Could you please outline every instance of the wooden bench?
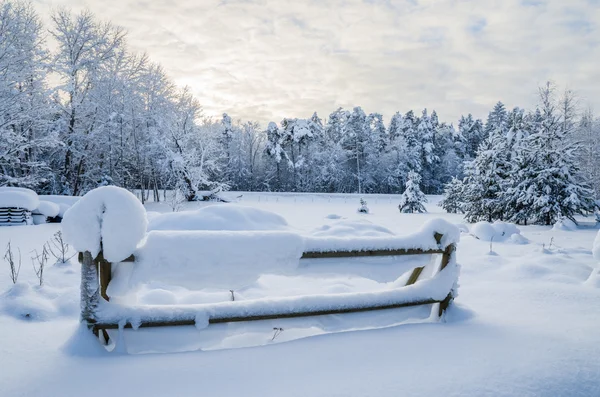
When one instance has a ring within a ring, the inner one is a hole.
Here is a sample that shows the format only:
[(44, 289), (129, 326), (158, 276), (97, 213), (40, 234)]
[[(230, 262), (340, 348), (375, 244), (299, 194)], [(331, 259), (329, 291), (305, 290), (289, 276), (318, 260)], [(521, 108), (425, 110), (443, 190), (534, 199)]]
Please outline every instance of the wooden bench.
[[(114, 264), (104, 259), (102, 251), (94, 258), (90, 252), (80, 252), (78, 258), (82, 265), (81, 282), (81, 318), (97, 337), (102, 333), (104, 343), (109, 343), (107, 329), (193, 325), (197, 322), (196, 313), (198, 308), (208, 311), (208, 324), (290, 318), (373, 311), (424, 305), (437, 305), (437, 315), (441, 317), (454, 297), (454, 284), (444, 283), (446, 289), (435, 298), (423, 296), (418, 299), (407, 299), (401, 294), (406, 287), (410, 287), (421, 280), (425, 266), (418, 266), (413, 268), (404, 286), (390, 292), (380, 300), (376, 292), (368, 296), (375, 299), (363, 301), (359, 299), (362, 295), (352, 294), (345, 294), (347, 301), (340, 300), (333, 293), (330, 300), (322, 304), (317, 301), (315, 305), (310, 307), (294, 307), (294, 298), (280, 298), (288, 303), (265, 311), (260, 300), (222, 302), (213, 304), (161, 306), (160, 309), (145, 311), (135, 318), (115, 318), (107, 315), (98, 307), (111, 308), (110, 297), (107, 292), (111, 279)], [(438, 259), (433, 265), (431, 279), (437, 278), (451, 263), (454, 267), (458, 278), (458, 270), (455, 259), (456, 241), (449, 241), (443, 246), (444, 236), (437, 232), (433, 234), (438, 246), (432, 249), (417, 249), (398, 246), (391, 249), (364, 250), (310, 251), (303, 252), (301, 258), (322, 263), (329, 258), (393, 257), (411, 255), (434, 255)], [(121, 262), (135, 262), (136, 258), (132, 255)], [(173, 316), (170, 310), (176, 311), (178, 316)]]

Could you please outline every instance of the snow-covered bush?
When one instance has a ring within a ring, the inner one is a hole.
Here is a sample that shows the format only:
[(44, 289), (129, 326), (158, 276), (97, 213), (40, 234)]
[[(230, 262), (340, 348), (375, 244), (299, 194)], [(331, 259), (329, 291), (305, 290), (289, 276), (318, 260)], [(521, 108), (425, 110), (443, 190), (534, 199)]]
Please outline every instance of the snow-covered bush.
[(89, 251), (95, 258), (102, 248), (106, 260), (113, 262), (119, 262), (132, 254), (139, 243), (145, 236), (147, 225), (146, 211), (140, 201), (131, 193), (124, 189), (112, 186), (105, 186), (90, 191), (76, 203), (66, 212), (62, 223), (62, 227), (65, 240), (80, 252)]
[(408, 180), (406, 184), (406, 188), (400, 198), (399, 210), (403, 213), (424, 213), (426, 210), (423, 204), (427, 202), (427, 199), (419, 187), (421, 180), (420, 175), (413, 171), (408, 172)]
[(477, 238), (483, 241), (491, 241), (498, 242), (510, 240), (511, 241), (518, 244), (522, 244), (527, 243), (527, 239), (520, 234), (520, 231), (514, 224), (497, 221), (492, 224), (486, 221), (482, 221), (472, 225), (470, 233)]
[(368, 209), (367, 203), (362, 197), (360, 200), (360, 206), (357, 210), (357, 212), (367, 214), (369, 213), (369, 207)]

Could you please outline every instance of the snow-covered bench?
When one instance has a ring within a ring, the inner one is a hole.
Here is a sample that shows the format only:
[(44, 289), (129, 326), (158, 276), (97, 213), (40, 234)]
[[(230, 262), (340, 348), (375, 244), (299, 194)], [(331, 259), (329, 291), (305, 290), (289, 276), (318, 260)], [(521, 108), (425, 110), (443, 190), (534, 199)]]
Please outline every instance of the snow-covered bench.
[(6, 226), (29, 225), (33, 223), (32, 212), (34, 210), (39, 206), (39, 200), (36, 193), (28, 189), (12, 187), (0, 187), (0, 226)]
[[(421, 305), (431, 305), (437, 316), (442, 316), (455, 295), (459, 270), (454, 256), (459, 233), (456, 227), (442, 220), (431, 221), (419, 231), (407, 237), (371, 238), (356, 238), (308, 237), (289, 232), (275, 231), (230, 232), (214, 231), (146, 231), (146, 217), (144, 208), (134, 196), (122, 189), (107, 187), (90, 192), (64, 215), (63, 226), (65, 236), (78, 251), (82, 269), (81, 296), (81, 318), (97, 336), (101, 332), (108, 341), (107, 329), (187, 325), (193, 325), (199, 328), (218, 323), (316, 316), (398, 308)], [(276, 274), (293, 277), (304, 274), (307, 268), (327, 274), (352, 272), (358, 266), (365, 270), (364, 263), (355, 262), (357, 258), (384, 258), (386, 263), (367, 264), (366, 271), (372, 271), (374, 266), (399, 269), (400, 276), (380, 289), (337, 293), (295, 294), (280, 297), (267, 296), (238, 300), (230, 287), (231, 298), (209, 303), (148, 305), (128, 302), (125, 298), (128, 289), (137, 284), (178, 283), (224, 288), (242, 284), (266, 274)], [(403, 263), (402, 257), (420, 255), (426, 260), (414, 265), (415, 261)]]

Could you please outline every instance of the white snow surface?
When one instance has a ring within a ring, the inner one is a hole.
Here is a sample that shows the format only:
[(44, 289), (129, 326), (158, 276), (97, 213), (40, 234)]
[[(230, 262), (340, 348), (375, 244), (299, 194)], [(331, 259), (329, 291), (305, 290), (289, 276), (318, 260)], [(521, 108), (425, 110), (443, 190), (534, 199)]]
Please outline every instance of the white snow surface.
[(577, 229), (577, 224), (571, 220), (563, 217), (558, 220), (553, 226), (553, 230), (572, 231), (578, 230)]
[(9, 187), (0, 187), (0, 208), (13, 207), (26, 209), (33, 212), (39, 205), (39, 200), (38, 196), (34, 191), (25, 188)]
[(236, 230), (240, 231), (249, 230), (284, 230), (288, 228), (286, 220), (281, 216), (272, 212), (250, 207), (234, 204), (222, 204), (220, 205), (211, 205), (195, 211), (186, 211), (174, 213), (168, 213), (155, 216), (150, 220), (148, 227), (148, 231), (157, 230)]
[(404, 236), (397, 236), (385, 227), (379, 226), (363, 220), (350, 221), (339, 221), (330, 226), (321, 227), (305, 238), (305, 250), (312, 252), (344, 251), (351, 250), (361, 251), (383, 249), (399, 249), (397, 248), (430, 250), (440, 248), (434, 237), (435, 232), (443, 235), (440, 246), (443, 248), (452, 243), (457, 243), (460, 239), (460, 231), (456, 226), (442, 219), (433, 219), (428, 221), (418, 230), (410, 227), (403, 231)]
[[(230, 231), (150, 231), (145, 242), (135, 253), (136, 260), (127, 284), (131, 286), (157, 281), (161, 283), (178, 285), (195, 289), (207, 287), (235, 289), (255, 280), (262, 274), (286, 274), (296, 268), (304, 246), (302, 237), (296, 233), (277, 231), (254, 231), (250, 232)], [(127, 276), (125, 271), (115, 275), (116, 282), (120, 284), (125, 283), (117, 279)], [(123, 267), (120, 263), (116, 268)]]
[(41, 200), (40, 199), (38, 207), (36, 208), (35, 212), (38, 212), (46, 217), (56, 217), (60, 212), (60, 208), (58, 204), (49, 201)]
[(600, 262), (600, 230), (597, 234), (593, 244), (593, 250), (592, 248), (594, 258), (598, 261)]
[[(598, 233), (588, 218), (576, 218), (580, 225), (576, 231), (553, 230), (548, 226), (519, 226), (522, 235), (530, 244), (516, 245), (511, 240), (493, 242), (496, 255), (488, 255), (490, 243), (463, 233), (456, 252), (461, 265), (460, 294), (441, 323), (429, 318), (430, 308), (426, 306), (343, 315), (211, 325), (205, 329), (206, 312), (196, 313), (197, 327), (174, 327), (117, 331), (108, 331), (120, 346), (108, 354), (87, 329), (78, 325), (80, 267), (75, 259), (65, 265), (47, 266), (41, 288), (26, 254), (40, 247), (62, 228), (60, 223), (0, 229), (0, 248), (10, 243), (25, 255), (17, 286), (13, 285), (0, 258), (0, 364), (0, 396), (5, 397), (88, 396), (93, 397), (128, 394), (194, 396), (199, 393), (217, 396), (345, 396), (349, 397), (406, 395), (423, 397), (452, 396), (470, 397), (491, 396), (557, 396), (596, 397), (600, 395), (600, 356), (598, 303), (600, 299), (599, 259), (593, 257), (591, 248)], [(241, 204), (277, 213), (287, 219), (291, 228), (307, 235), (327, 221), (326, 215), (334, 213), (353, 221), (366, 218), (355, 212), (360, 195), (278, 194), (230, 192), (232, 198), (243, 194)], [(372, 214), (367, 219), (401, 236), (417, 230), (428, 220), (438, 216), (454, 224), (465, 223), (461, 215), (445, 213), (436, 205), (440, 197), (428, 195), (427, 214), (398, 214), (395, 195), (367, 195)], [(262, 278), (239, 293), (250, 299), (274, 290), (299, 297), (307, 281), (281, 276)], [(156, 302), (164, 305), (170, 297), (177, 304), (192, 296), (151, 286)], [(344, 292), (355, 286), (375, 292), (365, 281), (343, 280), (349, 276), (342, 272), (336, 280), (338, 291)], [(391, 267), (373, 261), (369, 276), (383, 275)], [(171, 212), (166, 203), (147, 203), (150, 211)], [(184, 210), (197, 210), (207, 203), (184, 203)], [(335, 293), (331, 283), (319, 280), (325, 293)], [(328, 263), (324, 271), (335, 270), (339, 263)], [(205, 298), (189, 300), (191, 304), (207, 302)], [(274, 339), (274, 327), (284, 328)], [(386, 284), (382, 281), (378, 291), (385, 291)], [(344, 266), (353, 267), (356, 261), (348, 261)]]
[(70, 196), (46, 195), (41, 195), (38, 197), (42, 200), (54, 203), (59, 206), (59, 211), (58, 216), (63, 217), (65, 212), (74, 204), (80, 199), (80, 197)]
[(147, 224), (146, 210), (139, 200), (131, 193), (124, 189), (112, 186), (105, 186), (90, 191), (72, 206), (64, 215), (62, 226), (64, 238), (70, 244), (79, 252), (89, 251), (94, 257), (100, 252), (101, 244), (105, 259), (112, 262), (118, 262), (130, 256), (145, 236)]

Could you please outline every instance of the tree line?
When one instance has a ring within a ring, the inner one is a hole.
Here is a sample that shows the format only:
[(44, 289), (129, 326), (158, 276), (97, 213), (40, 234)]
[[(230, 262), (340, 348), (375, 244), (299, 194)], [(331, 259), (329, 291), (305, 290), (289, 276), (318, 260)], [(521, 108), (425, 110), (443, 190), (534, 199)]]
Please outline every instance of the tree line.
[[(456, 126), (439, 120), (436, 111), (395, 113), (386, 125), (380, 113), (365, 113), (361, 107), (334, 110), (325, 120), (315, 113), (309, 118), (286, 118), (263, 127), (256, 121), (234, 121), (226, 114), (217, 119), (204, 116), (199, 102), (187, 87), (176, 87), (161, 67), (144, 54), (133, 53), (127, 46), (126, 32), (113, 24), (100, 21), (87, 11), (75, 14), (64, 8), (52, 13), (50, 26), (44, 27), (30, 3), (10, 0), (0, 3), (0, 185), (25, 186), (46, 194), (81, 195), (98, 186), (110, 184), (143, 191), (143, 199), (161, 200), (161, 189), (178, 189), (188, 201), (204, 196), (206, 191), (235, 190), (385, 193), (404, 192), (410, 172), (425, 194), (436, 194), (464, 179), (471, 180), (486, 167), (481, 155), (483, 146), (496, 136), (510, 136), (507, 164), (532, 161), (512, 154), (524, 142), (535, 138), (522, 139), (520, 135), (535, 136), (531, 131), (546, 124), (527, 122), (536, 114), (546, 118), (543, 105), (537, 111), (526, 113), (518, 107), (508, 112), (500, 102), (484, 122), (469, 115), (461, 118)], [(570, 171), (578, 184), (593, 180), (596, 194), (600, 167), (599, 123), (590, 111), (578, 118), (572, 110), (560, 141), (571, 146), (574, 166)], [(500, 189), (505, 195), (508, 184)]]

